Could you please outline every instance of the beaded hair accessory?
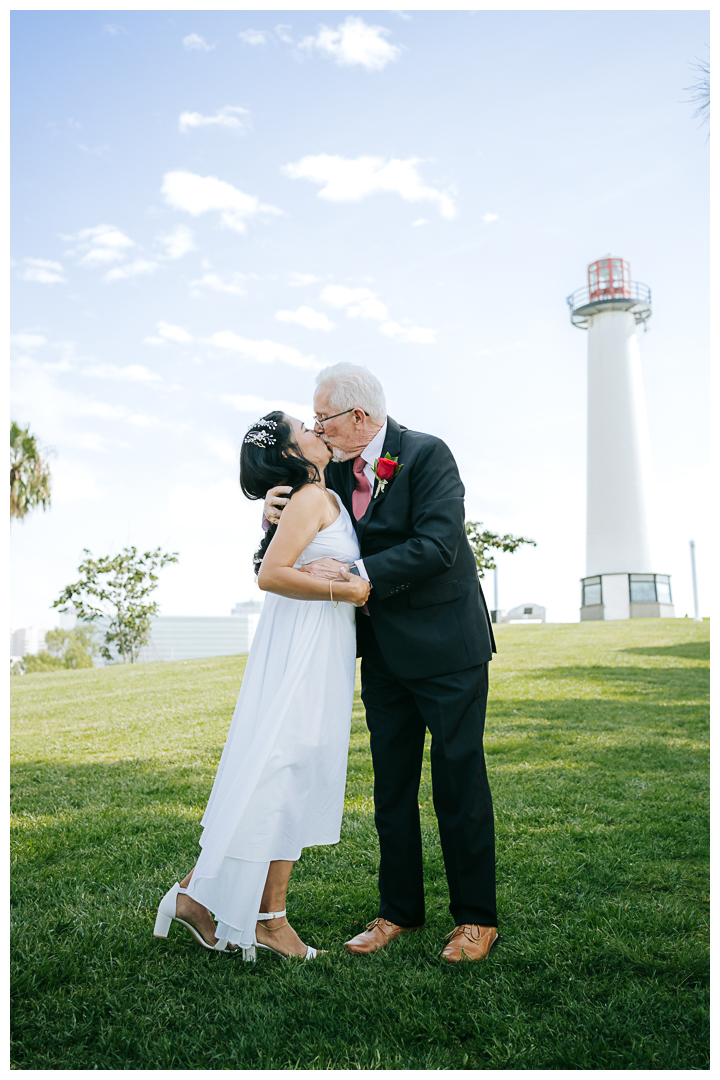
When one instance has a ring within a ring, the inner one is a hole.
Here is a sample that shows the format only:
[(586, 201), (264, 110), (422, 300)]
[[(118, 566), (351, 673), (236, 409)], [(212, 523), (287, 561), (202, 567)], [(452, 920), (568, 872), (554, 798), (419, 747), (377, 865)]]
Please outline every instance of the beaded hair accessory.
[(252, 443), (258, 446), (262, 447), (275, 446), (277, 441), (272, 431), (277, 427), (277, 422), (270, 420), (261, 420), (251, 424), (245, 437), (245, 442)]

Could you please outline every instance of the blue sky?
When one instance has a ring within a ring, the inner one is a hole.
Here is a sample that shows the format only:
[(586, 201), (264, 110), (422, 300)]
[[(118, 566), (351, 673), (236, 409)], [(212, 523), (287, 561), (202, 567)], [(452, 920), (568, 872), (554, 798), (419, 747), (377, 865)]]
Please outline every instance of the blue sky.
[(83, 549), (109, 554), (130, 543), (179, 551), (180, 563), (164, 570), (158, 595), (164, 615), (220, 615), (257, 594), (250, 558), (259, 538), (259, 507), (244, 500), (237, 485), (237, 448), (250, 421), (277, 403), (309, 419), (315, 371), (340, 359), (366, 363), (385, 384), (390, 413), (402, 424), (442, 436), (456, 455), (467, 490), (467, 516), (495, 529), (532, 536), (539, 546), (500, 558), (500, 605), (540, 602), (554, 621), (577, 620), (584, 564), (586, 335), (570, 326), (564, 297), (585, 283), (587, 263), (610, 252), (630, 260), (633, 278), (651, 286), (655, 311), (641, 345), (655, 476), (656, 571), (673, 574), (677, 614), (692, 613), (687, 540), (697, 541), (701, 595), (710, 547), (708, 452), (708, 142), (687, 101), (693, 62), (707, 53), (709, 15), (703, 11), (267, 12), (33, 11), (12, 16), (12, 412), (53, 449), (54, 506), (12, 526), (11, 625), (54, 625), (50, 603), (74, 576)]

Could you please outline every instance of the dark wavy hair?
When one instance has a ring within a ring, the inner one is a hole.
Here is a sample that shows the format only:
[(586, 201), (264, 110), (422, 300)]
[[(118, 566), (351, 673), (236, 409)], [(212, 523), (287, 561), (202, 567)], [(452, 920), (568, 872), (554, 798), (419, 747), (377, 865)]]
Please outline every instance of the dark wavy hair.
[[(274, 411), (267, 414), (249, 428), (243, 441), (240, 452), (240, 484), (243, 494), (251, 500), (264, 500), (268, 489), (280, 485), (287, 485), (292, 488), (290, 496), (309, 483), (320, 483), (321, 476), (317, 465), (306, 458), (298, 446), (288, 417), (281, 411)], [(253, 558), (255, 573), (259, 572), (263, 557), (277, 529), (276, 525), (271, 524)], [(252, 441), (253, 433), (261, 439), (266, 432), (266, 440), (261, 444)]]

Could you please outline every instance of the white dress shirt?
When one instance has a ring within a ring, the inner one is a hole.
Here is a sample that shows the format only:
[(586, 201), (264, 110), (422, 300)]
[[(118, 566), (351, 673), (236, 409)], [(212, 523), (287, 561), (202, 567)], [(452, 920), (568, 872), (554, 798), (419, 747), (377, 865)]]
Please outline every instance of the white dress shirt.
[[(362, 451), (360, 455), (365, 462), (363, 471), (370, 485), (371, 493), (374, 493), (374, 486), (376, 482), (376, 478), (373, 470), (374, 461), (381, 456), (387, 430), (387, 419), (384, 424), (371, 441)], [(369, 577), (365, 569), (362, 559), (358, 559), (355, 563), (360, 575), (364, 580), (369, 581)]]

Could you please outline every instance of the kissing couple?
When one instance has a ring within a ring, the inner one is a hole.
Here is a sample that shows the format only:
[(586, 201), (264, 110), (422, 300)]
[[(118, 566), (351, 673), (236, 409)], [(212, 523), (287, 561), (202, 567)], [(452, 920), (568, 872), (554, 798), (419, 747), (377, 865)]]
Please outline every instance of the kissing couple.
[(268, 593), (249, 654), (240, 693), (202, 824), (201, 853), (193, 870), (161, 898), (154, 935), (166, 938), (173, 919), (186, 927), (203, 947), (255, 960), (257, 947), (285, 957), (315, 958), (318, 950), (302, 942), (286, 918), (286, 892), (293, 866), (304, 847), (339, 843), (357, 655), (361, 657), (361, 682), (373, 762), (375, 819), (380, 849), (378, 917), (344, 946), (352, 954), (368, 954), (387, 947), (399, 935), (422, 928), (425, 918), (421, 833), (418, 797), (426, 728), (431, 732), (432, 787), (454, 924), (441, 955), (448, 962), (484, 959), (497, 938), (493, 809), (482, 748), (489, 672), (494, 644), (491, 625), (464, 525), (464, 489), (451, 451), (439, 438), (407, 429), (388, 417), (380, 381), (364, 367), (341, 362), (319, 372), (314, 396), (315, 430), (277, 410), (250, 426), (240, 451), (240, 484), (248, 499), (264, 500), (266, 533), (254, 558), (259, 587)]

